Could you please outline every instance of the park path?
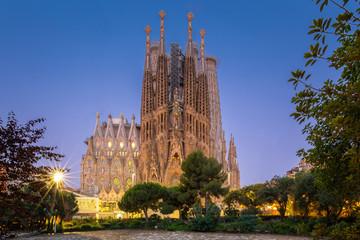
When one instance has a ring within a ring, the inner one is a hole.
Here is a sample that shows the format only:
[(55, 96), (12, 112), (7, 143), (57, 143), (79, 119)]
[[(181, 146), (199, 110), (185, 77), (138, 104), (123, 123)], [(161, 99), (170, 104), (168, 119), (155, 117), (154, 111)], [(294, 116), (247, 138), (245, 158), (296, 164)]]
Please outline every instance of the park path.
[(128, 240), (132, 239), (136, 240), (140, 240), (144, 239), (149, 240), (170, 240), (174, 239), (179, 240), (204, 240), (208, 239), (215, 240), (281, 240), (309, 240), (313, 238), (297, 236), (291, 236), (267, 234), (244, 234), (230, 233), (214, 232), (216, 233), (208, 232), (205, 233), (201, 232), (173, 231), (147, 230), (125, 230), (107, 230), (83, 232), (69, 233), (52, 235), (46, 234), (29, 237), (25, 238), (18, 238), (16, 239), (29, 240), (45, 239), (64, 240), (99, 240), (97, 239), (106, 240)]

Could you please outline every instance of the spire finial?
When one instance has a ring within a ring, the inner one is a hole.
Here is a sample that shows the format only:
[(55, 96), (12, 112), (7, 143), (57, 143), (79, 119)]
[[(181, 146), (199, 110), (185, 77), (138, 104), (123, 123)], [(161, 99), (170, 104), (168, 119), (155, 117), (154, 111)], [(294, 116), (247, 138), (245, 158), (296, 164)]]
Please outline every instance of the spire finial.
[(99, 119), (100, 116), (98, 112), (96, 115), (97, 120), (98, 119)]
[(189, 12), (187, 15), (187, 17), (189, 21), (190, 23), (191, 21), (192, 20), (194, 16), (192, 12)]
[(135, 120), (135, 116), (133, 112), (132, 119), (133, 120)]
[(151, 65), (150, 52), (150, 34), (151, 30), (152, 30), (150, 26), (146, 26), (145, 28), (146, 34), (147, 32), (146, 41), (146, 52), (145, 59), (144, 70), (150, 70), (151, 68), (150, 63)]
[(162, 9), (159, 14), (160, 18), (161, 18), (160, 33), (160, 47), (159, 52), (160, 56), (162, 54), (166, 54), (165, 44), (164, 31), (164, 19), (166, 15), (164, 11)]
[(109, 113), (108, 118), (112, 119), (110, 118), (112, 118), (111, 113)]
[(121, 112), (120, 118), (123, 119), (123, 114)]
[(203, 29), (202, 28), (200, 32), (201, 38), (201, 44), (200, 46), (201, 50), (200, 57), (200, 61), (199, 72), (202, 73), (200, 72), (205, 72), (205, 50), (204, 37), (206, 33), (207, 32)]
[(192, 20), (194, 16), (190, 11), (187, 15), (188, 21), (188, 38), (187, 42), (186, 51), (185, 55), (187, 56), (191, 56), (193, 55), (193, 51), (192, 34)]

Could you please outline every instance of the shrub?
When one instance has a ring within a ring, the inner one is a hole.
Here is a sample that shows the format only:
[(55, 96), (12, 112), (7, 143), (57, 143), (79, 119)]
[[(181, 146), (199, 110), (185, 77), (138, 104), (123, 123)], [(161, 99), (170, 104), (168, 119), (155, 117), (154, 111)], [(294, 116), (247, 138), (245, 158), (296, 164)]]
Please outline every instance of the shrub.
[(148, 218), (151, 220), (156, 221), (160, 221), (161, 219), (161, 217), (157, 214), (153, 214)]
[(81, 230), (86, 230), (84, 231), (88, 230), (91, 230), (92, 228), (91, 224), (87, 223), (85, 225), (84, 223), (81, 227)]
[(111, 226), (110, 229), (122, 229), (126, 228), (126, 227), (125, 223), (121, 222), (117, 222), (116, 224)]
[(184, 225), (179, 225), (171, 224), (173, 225), (168, 225), (170, 226), (166, 227), (166, 230), (172, 231), (187, 230), (191, 230), (190, 226)]
[(243, 215), (258, 215), (262, 213), (262, 211), (260, 209), (252, 207), (248, 208), (241, 210), (240, 214)]
[(157, 224), (157, 228), (160, 229), (165, 230), (173, 221), (169, 218), (165, 218), (163, 219)]
[(148, 222), (144, 222), (143, 225), (145, 229), (154, 229), (157, 223), (156, 221), (149, 220)]
[(190, 224), (190, 229), (196, 231), (202, 231), (200, 232), (210, 231), (214, 230), (216, 228), (217, 222), (215, 219), (209, 216), (204, 216), (206, 217), (200, 216), (196, 217), (198, 218), (191, 219)]
[(224, 215), (226, 215), (222, 218), (224, 221), (225, 222), (232, 222), (236, 220), (240, 215), (240, 211), (236, 209), (232, 209), (226, 208), (225, 212), (224, 210)]
[(56, 232), (59, 233), (63, 233), (64, 232), (63, 225), (61, 224), (57, 224), (56, 227)]
[(343, 222), (338, 223), (334, 225), (329, 228), (329, 237), (332, 239), (337, 240), (348, 239), (350, 239), (346, 237), (346, 232), (348, 232), (350, 228), (350, 224), (348, 224), (342, 221)]
[(70, 228), (74, 227), (73, 223), (71, 222), (65, 222), (64, 224), (63, 222), (63, 227), (66, 228)]
[(220, 227), (224, 229), (223, 230), (230, 232), (236, 232), (247, 233), (252, 232), (256, 229), (255, 228), (259, 222), (259, 218), (257, 216), (253, 215), (242, 215), (244, 216), (240, 216), (236, 221), (237, 222), (227, 223)]
[(280, 221), (275, 221), (267, 222), (265, 225), (265, 229), (272, 233), (283, 234), (293, 234), (297, 233), (297, 224), (296, 222), (287, 220), (287, 221), (284, 222)]
[(315, 240), (317, 239), (321, 239), (321, 237), (326, 236), (328, 234), (328, 230), (327, 225), (326, 223), (318, 223), (314, 225), (314, 230), (313, 228), (312, 235), (313, 235)]
[(129, 224), (129, 228), (134, 229), (142, 228), (144, 226), (143, 221), (142, 221), (138, 219), (134, 219), (130, 221)]
[(312, 233), (313, 227), (309, 222), (303, 222), (299, 224), (298, 225), (296, 229), (297, 234), (304, 235), (302, 236), (310, 235), (311, 231)]

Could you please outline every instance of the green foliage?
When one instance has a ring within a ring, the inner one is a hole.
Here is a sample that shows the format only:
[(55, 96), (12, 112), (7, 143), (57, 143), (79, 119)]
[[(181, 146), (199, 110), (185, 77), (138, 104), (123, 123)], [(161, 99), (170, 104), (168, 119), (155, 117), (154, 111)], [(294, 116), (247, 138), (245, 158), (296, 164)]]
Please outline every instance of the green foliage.
[(166, 229), (166, 230), (171, 231), (183, 231), (181, 230), (187, 231), (191, 230), (190, 226), (186, 225), (169, 225)]
[[(330, 79), (316, 80), (324, 83), (319, 87), (314, 87), (310, 80), (311, 74), (299, 69), (293, 72), (290, 81), (297, 92), (291, 101), (296, 105), (296, 111), (290, 115), (300, 124), (304, 124), (303, 132), (310, 147), (306, 150), (302, 149), (298, 151), (298, 155), (303, 157), (314, 166), (317, 175), (316, 184), (323, 192), (319, 210), (326, 212), (329, 224), (335, 222), (346, 205), (350, 205), (359, 200), (360, 190), (360, 167), (359, 163), (360, 153), (360, 110), (359, 106), (360, 92), (360, 8), (355, 9), (359, 1), (344, 0), (340, 1), (316, 0), (316, 4), (320, 4), (320, 12), (329, 5), (338, 10), (338, 14), (332, 18), (324, 18), (314, 19), (313, 24), (310, 28), (309, 34), (313, 34), (315, 43), (310, 45), (310, 51), (303, 56), (307, 61), (304, 67), (314, 65), (318, 60), (327, 62), (329, 67), (339, 72), (340, 77), (336, 79)], [(328, 51), (327, 37), (335, 37), (335, 44), (329, 47), (333, 50)]]
[(0, 118), (0, 207), (1, 205), (0, 218), (1, 234), (11, 230), (15, 230), (19, 228), (29, 230), (40, 230), (46, 228), (46, 222), (51, 216), (51, 205), (50, 198), (45, 196), (48, 189), (45, 182), (48, 176), (43, 167), (36, 166), (40, 159), (45, 159), (58, 161), (64, 156), (54, 153), (55, 147), (40, 146), (39, 142), (44, 136), (46, 127), (38, 127), (46, 120), (42, 118), (29, 121), (23, 125), (18, 123), (14, 113), (10, 111), (6, 124)]
[(198, 216), (197, 218), (191, 219), (190, 224), (190, 229), (194, 231), (198, 231), (202, 232), (211, 231), (215, 230), (217, 223), (217, 221), (213, 218), (210, 216)]
[(157, 224), (157, 228), (160, 229), (164, 230), (174, 222), (169, 218), (165, 218), (161, 220), (160, 223)]
[(280, 214), (282, 220), (284, 220), (284, 218), (286, 210), (290, 195), (293, 193), (294, 183), (294, 179), (288, 177), (284, 177), (274, 176), (270, 182), (267, 182), (266, 187), (262, 188), (261, 192), (259, 194), (260, 198), (265, 202), (270, 203), (274, 203), (276, 204), (277, 210)]
[(251, 207), (244, 209), (240, 211), (240, 214), (243, 215), (259, 215), (263, 212), (258, 208)]
[(144, 226), (143, 220), (142, 222), (140, 219), (134, 219), (130, 221), (128, 225), (130, 229), (136, 229), (143, 228)]
[(190, 199), (189, 195), (184, 189), (179, 186), (172, 186), (168, 187), (164, 187), (164, 190), (163, 201), (160, 205), (160, 212), (163, 214), (170, 214), (174, 212), (175, 210), (179, 210), (179, 218), (182, 218), (182, 212), (187, 212), (187, 208), (186, 204), (189, 200)]
[(224, 198), (223, 202), (227, 205), (227, 209), (232, 210), (232, 209), (236, 209), (236, 207), (241, 205), (246, 207), (243, 214), (247, 215), (251, 214), (256, 215), (261, 213), (260, 207), (264, 204), (266, 200), (262, 194), (265, 187), (265, 185), (260, 183), (257, 184), (249, 185), (237, 190), (231, 190)]
[(302, 172), (298, 174), (297, 174), (295, 178), (294, 198), (295, 202), (295, 207), (305, 218), (308, 217), (310, 211), (316, 202), (319, 191), (318, 187), (315, 184), (315, 180), (316, 176), (314, 173), (308, 172)]
[(225, 216), (224, 217), (225, 222), (232, 222), (240, 216), (240, 211), (238, 210), (226, 208), (224, 212)]
[(330, 239), (337, 240), (344, 240), (342, 239), (353, 240), (360, 239), (360, 219), (357, 219), (357, 221), (350, 223), (341, 222), (334, 225), (329, 228), (329, 235)]
[(60, 217), (60, 223), (62, 223), (64, 219), (71, 219), (73, 215), (77, 213), (79, 209), (75, 195), (73, 193), (65, 191), (65, 190), (62, 191), (58, 190), (56, 196), (56, 200), (54, 208), (56, 211), (58, 217)]
[(180, 187), (184, 193), (188, 196), (188, 205), (196, 202), (197, 198), (199, 203), (201, 198), (205, 198), (205, 202), (206, 210), (210, 196), (217, 197), (224, 196), (228, 192), (228, 188), (223, 188), (222, 186), (225, 181), (227, 177), (226, 173), (222, 172), (222, 164), (219, 164), (215, 158), (208, 158), (200, 151), (194, 151), (190, 153), (182, 163), (181, 169), (184, 171), (180, 178), (181, 183)]
[(314, 225), (314, 230), (313, 228), (312, 234), (314, 237), (314, 239), (320, 239), (325, 236), (327, 236), (328, 232), (328, 228), (326, 223), (318, 223)]
[(267, 222), (264, 228), (265, 229), (270, 232), (272, 233), (281, 234), (293, 234), (297, 233), (297, 228), (298, 226), (296, 222), (292, 220), (288, 220), (284, 221), (273, 221)]
[(160, 185), (156, 183), (148, 182), (144, 183), (136, 184), (128, 190), (125, 193), (118, 205), (120, 209), (126, 212), (134, 212), (138, 213), (143, 211), (147, 222), (148, 220), (148, 216), (147, 212), (149, 208), (156, 212), (159, 208), (159, 200), (163, 197), (165, 189)]

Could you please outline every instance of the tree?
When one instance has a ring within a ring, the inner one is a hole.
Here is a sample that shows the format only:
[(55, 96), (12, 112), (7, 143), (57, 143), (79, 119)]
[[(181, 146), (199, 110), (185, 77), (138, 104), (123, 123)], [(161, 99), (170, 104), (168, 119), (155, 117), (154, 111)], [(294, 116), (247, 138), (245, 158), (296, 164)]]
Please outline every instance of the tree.
[(257, 184), (249, 185), (237, 190), (230, 191), (224, 198), (224, 203), (227, 204), (229, 209), (234, 209), (236, 205), (241, 205), (247, 207), (246, 211), (249, 212), (255, 213), (255, 214), (260, 212), (260, 206), (264, 205), (264, 200), (261, 195), (262, 193), (263, 188), (265, 187), (264, 184), (258, 183)]
[(79, 209), (76, 198), (74, 194), (65, 190), (58, 190), (57, 193), (55, 206), (56, 212), (57, 217), (60, 217), (60, 224), (62, 223), (64, 219), (71, 219), (73, 215), (77, 213)]
[(311, 209), (317, 201), (318, 197), (319, 191), (318, 187), (315, 184), (316, 175), (314, 173), (308, 172), (301, 172), (295, 175), (295, 181), (294, 196), (295, 206), (302, 214), (305, 218), (308, 217), (309, 213)]
[(216, 197), (224, 196), (228, 191), (228, 187), (221, 187), (227, 178), (226, 173), (222, 172), (222, 164), (218, 163), (216, 159), (212, 157), (208, 158), (200, 151), (192, 151), (183, 162), (181, 166), (183, 173), (180, 178), (181, 185), (185, 192), (191, 196), (194, 201), (198, 200), (200, 202), (201, 198), (205, 198), (205, 206), (206, 212), (208, 209), (208, 201), (211, 196)]
[(147, 211), (150, 209), (156, 212), (159, 208), (159, 200), (162, 199), (165, 190), (160, 184), (151, 182), (146, 182), (144, 183), (136, 184), (128, 190), (125, 193), (118, 205), (120, 209), (126, 212), (131, 212), (140, 213), (142, 210), (145, 216), (147, 222), (148, 220), (148, 215)]
[[(297, 92), (291, 101), (296, 105), (296, 111), (290, 115), (301, 124), (305, 123), (303, 134), (308, 135), (306, 139), (310, 146), (307, 150), (302, 149), (298, 151), (298, 155), (303, 157), (315, 167), (317, 176), (317, 185), (330, 196), (337, 197), (340, 209), (349, 201), (355, 201), (359, 199), (360, 187), (360, 107), (360, 29), (360, 8), (354, 9), (358, 1), (340, 0), (316, 0), (316, 4), (320, 5), (320, 11), (330, 5), (340, 10), (335, 19), (325, 18), (314, 19), (313, 24), (310, 28), (309, 34), (313, 34), (315, 43), (310, 45), (310, 52), (305, 53), (303, 58), (307, 59), (305, 67), (313, 66), (318, 61), (324, 61), (329, 63), (329, 67), (339, 72), (339, 79), (325, 79), (320, 87), (314, 87), (314, 83), (310, 82), (311, 74), (299, 69), (291, 73), (293, 77), (289, 80)], [(329, 37), (334, 39), (334, 44), (330, 46), (334, 51), (327, 51), (328, 47), (327, 41)]]
[(277, 210), (281, 216), (281, 219), (283, 222), (286, 211), (289, 198), (293, 191), (294, 183), (294, 179), (288, 177), (284, 177), (274, 176), (271, 181), (266, 183), (266, 187), (262, 189), (262, 191), (260, 195), (264, 202), (271, 203), (275, 203), (277, 208)]
[(160, 212), (163, 214), (170, 214), (177, 210), (179, 211), (179, 219), (182, 219), (182, 211), (187, 210), (187, 206), (185, 205), (189, 198), (189, 196), (186, 192), (182, 192), (180, 186), (171, 186), (169, 187), (164, 187), (164, 190), (163, 201), (160, 205)]
[[(0, 211), (0, 224), (3, 230), (10, 229), (16, 220), (26, 228), (34, 224), (25, 219), (34, 219), (35, 213), (45, 206), (45, 201), (41, 201), (46, 191), (44, 193), (44, 180), (46, 174), (42, 168), (35, 165), (41, 159), (55, 160), (56, 161), (60, 160), (63, 156), (54, 152), (55, 147), (40, 146), (38, 142), (43, 136), (47, 127), (36, 128), (38, 125), (43, 123), (45, 119), (41, 118), (29, 121), (23, 125), (19, 124), (15, 117), (15, 113), (11, 112), (8, 115), (8, 120), (6, 124), (0, 118), (0, 182), (1, 188), (0, 195), (0, 204), (2, 209), (7, 209), (7, 211)], [(27, 208), (30, 212), (26, 212)], [(35, 206), (37, 203), (38, 207)]]

